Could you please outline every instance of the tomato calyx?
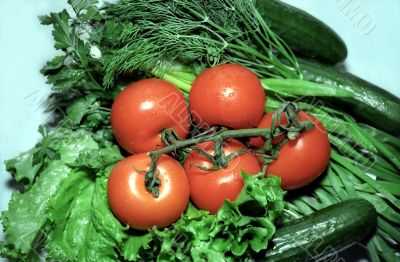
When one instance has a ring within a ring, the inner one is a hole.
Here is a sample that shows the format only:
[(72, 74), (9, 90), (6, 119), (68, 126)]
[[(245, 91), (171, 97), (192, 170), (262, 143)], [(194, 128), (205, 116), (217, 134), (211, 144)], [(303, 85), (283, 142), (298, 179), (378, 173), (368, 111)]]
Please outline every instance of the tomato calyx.
[[(308, 130), (314, 127), (313, 121), (309, 121), (300, 122), (298, 119), (299, 108), (297, 104), (292, 102), (286, 102), (272, 114), (272, 122), (270, 135), (271, 135), (270, 139), (266, 139), (264, 144), (262, 147), (265, 152), (278, 151), (287, 141), (292, 140), (296, 140), (300, 134), (300, 133)], [(284, 138), (280, 140), (278, 144), (274, 146), (272, 142), (274, 138), (282, 137), (280, 136), (284, 136)], [(282, 121), (283, 116), (285, 116), (287, 120), (287, 124), (283, 124)]]
[(162, 131), (161, 132), (161, 139), (166, 145), (170, 145), (175, 143), (181, 139), (178, 134), (174, 129), (166, 129)]
[[(292, 102), (286, 102), (279, 108), (275, 111), (272, 117), (272, 123), (278, 123), (278, 126), (272, 125), (271, 128), (271, 134), (274, 136), (278, 136), (286, 132), (289, 139), (291, 140), (295, 140), (301, 132), (308, 130), (314, 127), (314, 124), (310, 121), (299, 122), (298, 118), (299, 108), (297, 104)], [(282, 115), (285, 114), (288, 124), (282, 124)]]
[[(240, 150), (225, 156), (222, 144), (224, 140), (232, 138), (255, 137), (261, 137), (265, 140), (263, 148), (266, 152), (270, 152), (269, 156), (259, 151), (260, 158), (263, 159), (266, 165), (278, 157), (280, 148), (288, 141), (297, 137), (300, 133), (313, 127), (315, 125), (310, 121), (300, 122), (297, 117), (299, 109), (296, 103), (288, 102), (282, 105), (274, 114), (273, 118), (273, 123), (278, 122), (277, 126), (273, 125), (269, 128), (255, 128), (234, 130), (222, 129), (213, 133), (206, 132), (186, 140), (180, 140), (176, 133), (172, 130), (165, 130), (162, 134), (164, 141), (167, 146), (158, 150), (147, 153), (151, 159), (151, 163), (145, 175), (145, 187), (156, 199), (159, 194), (159, 187), (161, 183), (157, 173), (156, 162), (161, 155), (173, 152), (176, 153), (181, 149), (191, 147), (207, 158), (213, 165), (212, 170), (219, 169), (226, 167), (231, 160), (240, 154), (248, 152), (248, 150)], [(195, 145), (199, 143), (209, 141), (215, 142), (214, 155), (211, 155), (200, 149), (196, 149)], [(288, 118), (288, 124), (282, 124), (281, 119), (282, 112)], [(273, 144), (273, 139), (284, 135), (284, 137), (278, 144)], [(205, 167), (197, 167), (201, 169)]]
[(212, 166), (210, 167), (206, 167), (199, 165), (195, 164), (192, 166), (194, 166), (204, 171), (214, 171), (222, 169), (227, 167), (232, 160), (237, 157), (250, 151), (249, 149), (239, 149), (234, 152), (227, 154), (225, 154), (223, 142), (225, 141), (219, 138), (221, 137), (217, 137), (214, 143), (213, 150), (213, 154), (208, 153), (205, 149), (197, 147), (198, 146), (191, 147), (191, 149), (197, 152), (202, 156), (209, 160)]
[(150, 193), (156, 198), (159, 196), (159, 188), (161, 184), (161, 181), (158, 177), (158, 173), (156, 163), (157, 161), (159, 156), (155, 157), (150, 155), (151, 159), (151, 162), (149, 168), (145, 173), (145, 178), (144, 182), (146, 190)]

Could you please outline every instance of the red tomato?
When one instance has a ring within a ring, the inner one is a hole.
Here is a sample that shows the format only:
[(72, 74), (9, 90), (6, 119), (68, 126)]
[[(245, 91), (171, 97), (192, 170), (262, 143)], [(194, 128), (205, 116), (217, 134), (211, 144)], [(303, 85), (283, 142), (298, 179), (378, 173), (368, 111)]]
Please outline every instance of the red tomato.
[(174, 129), (181, 139), (187, 136), (190, 125), (189, 112), (186, 103), (182, 94), (175, 86), (163, 80), (157, 79), (145, 79), (134, 83), (125, 88), (117, 97), (112, 105), (111, 114), (111, 124), (118, 143), (126, 150), (131, 153), (140, 153), (160, 149), (165, 146), (161, 139), (160, 133), (166, 129)]
[[(208, 159), (201, 155), (196, 151), (192, 150), (189, 155), (184, 164), (184, 168), (189, 179), (190, 189), (190, 196), (193, 203), (201, 209), (207, 210), (214, 215), (223, 204), (225, 199), (234, 201), (240, 192), (244, 183), (241, 176), (241, 170), (250, 174), (255, 174), (261, 171), (259, 163), (256, 157), (250, 153), (244, 153), (232, 159), (225, 168), (218, 170), (214, 170), (204, 171), (195, 165), (207, 168), (214, 167)], [(223, 144), (224, 151), (226, 155), (236, 152), (240, 149), (247, 149), (243, 144), (236, 140), (228, 140)], [(205, 142), (197, 145), (197, 147), (212, 155), (214, 154), (214, 142)]]
[[(298, 118), (300, 122), (308, 120), (312, 121), (315, 126), (311, 129), (301, 133), (297, 139), (284, 144), (280, 151), (277, 159), (270, 163), (265, 174), (271, 174), (281, 177), (283, 189), (294, 189), (299, 188), (308, 184), (317, 178), (326, 168), (329, 163), (330, 155), (330, 144), (327, 132), (321, 122), (316, 118), (310, 114), (300, 111), (298, 114)], [(269, 113), (263, 117), (263, 118), (257, 127), (269, 128), (271, 125), (272, 117), (273, 113)], [(258, 146), (263, 145), (263, 142), (261, 138), (253, 138), (251, 141), (252, 144)], [(282, 124), (287, 124), (287, 119), (283, 114), (281, 120)]]
[(126, 158), (116, 164), (111, 173), (109, 178), (107, 191), (109, 204), (115, 216), (124, 224), (126, 224), (133, 228), (141, 230), (152, 228), (153, 226), (162, 227), (168, 226), (179, 218), (188, 205), (189, 199), (189, 183), (183, 168), (176, 160), (169, 156), (165, 155), (160, 156), (157, 162), (157, 166), (158, 176), (161, 181), (161, 185), (159, 189), (159, 196), (156, 198), (146, 190), (144, 183), (145, 173), (142, 171), (148, 169), (151, 162), (150, 157), (145, 154), (138, 154)]
[(204, 70), (196, 79), (193, 84), (189, 95), (190, 109), (193, 119), (198, 126), (205, 128), (216, 125), (220, 125), (236, 129), (249, 128), (257, 125), (263, 115), (266, 99), (265, 94), (260, 81), (254, 73), (242, 66), (237, 64), (225, 64)]

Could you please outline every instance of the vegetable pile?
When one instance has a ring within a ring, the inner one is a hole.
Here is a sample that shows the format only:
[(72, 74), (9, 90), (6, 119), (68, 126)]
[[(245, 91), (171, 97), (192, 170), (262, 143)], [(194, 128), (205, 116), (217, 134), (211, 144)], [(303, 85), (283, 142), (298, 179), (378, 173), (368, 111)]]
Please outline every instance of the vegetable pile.
[[(46, 109), (53, 112), (54, 122), (38, 128), (43, 138), (34, 148), (6, 162), (6, 168), (23, 187), (22, 192), (14, 192), (8, 208), (1, 216), (6, 240), (0, 243), (0, 255), (19, 261), (38, 261), (43, 254), (49, 260), (93, 261), (182, 260), (207, 261), (229, 261), (251, 259), (260, 256), (274, 261), (280, 258), (272, 253), (270, 239), (276, 248), (281, 248), (280, 236), (292, 237), (296, 230), (309, 230), (314, 220), (326, 226), (325, 235), (337, 245), (350, 239), (358, 242), (363, 237), (372, 261), (396, 261), (399, 247), (400, 203), (400, 142), (396, 117), (399, 99), (383, 93), (353, 76), (346, 75), (346, 83), (340, 84), (342, 73), (296, 57), (289, 46), (270, 28), (268, 15), (262, 12), (263, 1), (257, 2), (258, 12), (253, 2), (244, 0), (120, 0), (115, 3), (101, 5), (95, 0), (69, 0), (70, 9), (40, 17), (42, 24), (52, 25), (55, 47), (63, 53), (50, 61), (41, 69), (54, 89)], [(308, 56), (331, 62), (343, 59), (344, 50), (340, 55), (323, 52)], [(299, 246), (289, 245), (283, 250), (294, 250), (288, 255), (301, 260), (309, 258)], [(387, 127), (371, 122), (369, 114), (390, 121)], [(337, 221), (342, 221), (347, 213), (359, 218), (343, 227)], [(331, 236), (328, 228), (336, 224), (336, 238)], [(376, 231), (367, 236), (375, 227), (375, 215), (371, 203), (378, 214)], [(370, 210), (357, 216), (354, 207)], [(321, 35), (334, 33), (320, 26)], [(359, 235), (348, 239), (352, 227)], [(362, 101), (362, 94), (369, 94), (370, 99)], [(365, 103), (365, 112), (355, 105)], [(308, 51), (300, 47), (301, 54), (306, 57)], [(336, 203), (337, 209), (323, 209)], [(338, 209), (346, 213), (339, 219)], [(341, 110), (343, 104), (353, 111)], [(382, 101), (382, 107), (371, 106)], [(281, 226), (292, 222), (292, 228)], [(307, 147), (296, 148), (300, 142)]]

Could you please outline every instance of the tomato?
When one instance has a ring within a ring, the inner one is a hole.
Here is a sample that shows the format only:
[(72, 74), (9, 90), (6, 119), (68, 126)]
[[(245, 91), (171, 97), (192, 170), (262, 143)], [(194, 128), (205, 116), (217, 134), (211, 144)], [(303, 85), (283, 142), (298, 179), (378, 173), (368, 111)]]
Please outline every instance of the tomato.
[(220, 125), (236, 129), (250, 128), (257, 125), (263, 115), (266, 99), (265, 94), (260, 81), (254, 73), (242, 66), (237, 64), (225, 64), (204, 70), (196, 79), (192, 85), (191, 90), (189, 95), (190, 109), (194, 122), (200, 127), (205, 128), (216, 125)]
[(111, 113), (111, 125), (118, 143), (126, 150), (131, 153), (140, 153), (160, 149), (165, 146), (161, 139), (160, 133), (166, 129), (173, 129), (182, 139), (187, 136), (190, 125), (189, 111), (182, 93), (173, 85), (163, 80), (157, 79), (145, 79), (136, 82), (125, 88), (116, 98), (112, 106)]
[[(240, 173), (243, 171), (250, 174), (255, 174), (261, 171), (259, 163), (256, 157), (250, 153), (244, 153), (232, 159), (225, 168), (217, 170), (203, 170), (196, 166), (208, 168), (213, 167), (212, 163), (205, 157), (196, 151), (192, 150), (188, 156), (184, 164), (184, 168), (189, 179), (190, 189), (190, 196), (192, 201), (198, 208), (207, 210), (214, 215), (223, 204), (225, 199), (234, 201), (240, 192), (244, 183)], [(231, 139), (224, 142), (223, 147), (226, 156), (241, 149), (246, 149), (246, 146), (236, 140)], [(205, 142), (197, 145), (197, 147), (212, 155), (214, 154), (214, 142)]]
[[(281, 177), (283, 189), (296, 189), (308, 184), (317, 178), (326, 168), (329, 163), (330, 155), (330, 144), (327, 132), (321, 122), (311, 114), (301, 111), (298, 114), (298, 118), (300, 122), (308, 120), (312, 121), (315, 126), (311, 129), (301, 133), (297, 139), (292, 141), (289, 141), (282, 146), (277, 159), (270, 163), (266, 171), (266, 174), (271, 174)], [(269, 128), (271, 125), (272, 117), (273, 113), (267, 113), (257, 127)], [(251, 140), (251, 143), (258, 146), (263, 143), (261, 138), (256, 138), (256, 140)], [(287, 124), (287, 119), (283, 114), (281, 120), (282, 124)], [(280, 140), (278, 136), (278, 141), (274, 140), (274, 144)]]
[(158, 176), (161, 181), (161, 185), (159, 189), (159, 196), (156, 198), (145, 189), (144, 182), (145, 174), (142, 170), (148, 170), (151, 160), (149, 156), (145, 154), (138, 154), (126, 158), (116, 164), (109, 177), (107, 191), (109, 204), (114, 215), (124, 224), (126, 224), (133, 228), (141, 230), (152, 228), (153, 226), (162, 227), (168, 226), (179, 218), (188, 205), (189, 199), (189, 183), (183, 168), (176, 160), (169, 156), (165, 155), (160, 156), (157, 162), (157, 166)]

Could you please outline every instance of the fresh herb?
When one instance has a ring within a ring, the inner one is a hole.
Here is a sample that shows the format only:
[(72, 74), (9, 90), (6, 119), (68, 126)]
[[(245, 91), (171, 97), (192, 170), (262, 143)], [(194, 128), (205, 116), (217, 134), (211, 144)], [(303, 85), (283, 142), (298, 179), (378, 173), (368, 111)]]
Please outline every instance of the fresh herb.
[[(216, 65), (223, 62), (238, 63), (250, 68), (261, 77), (271, 76), (289, 78), (298, 78), (300, 75), (295, 57), (279, 38), (271, 30), (258, 13), (252, 1), (242, 0), (222, 0), (212, 1), (208, 0), (192, 1), (179, 0), (155, 1), (135, 1), (123, 0), (105, 9), (108, 19), (112, 20), (112, 24), (117, 24), (120, 29), (113, 32), (112, 38), (116, 40), (111, 59), (104, 59), (106, 64), (104, 81), (106, 85), (110, 85), (115, 77), (122, 73), (137, 70), (150, 72), (155, 69), (162, 67), (174, 60), (179, 60), (198, 65), (201, 67), (205, 65)], [(289, 63), (284, 63), (284, 59)]]

